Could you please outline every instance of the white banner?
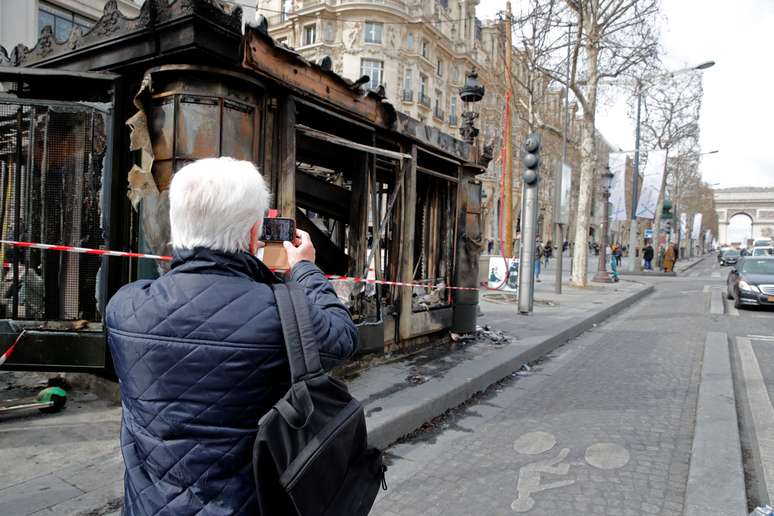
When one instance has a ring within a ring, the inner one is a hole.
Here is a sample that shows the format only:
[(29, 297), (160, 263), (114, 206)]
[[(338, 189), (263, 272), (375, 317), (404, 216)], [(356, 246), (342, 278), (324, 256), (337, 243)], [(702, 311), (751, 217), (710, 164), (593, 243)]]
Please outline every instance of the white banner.
[(710, 229), (707, 229), (705, 232), (704, 242), (708, 244), (711, 242), (712, 238), (712, 234)]
[(626, 165), (627, 157), (626, 153), (613, 153), (609, 155), (609, 167), (610, 171), (613, 175), (610, 194), (611, 212), (610, 211), (611, 220), (617, 221), (629, 219), (626, 209), (625, 189), (626, 171)]
[(686, 239), (687, 237), (687, 214), (685, 213), (681, 213), (680, 216), (680, 231), (681, 239)]
[(692, 240), (699, 240), (701, 236), (702, 216), (701, 212), (694, 215), (692, 233)]
[(667, 150), (653, 150), (648, 153), (647, 163), (645, 169), (642, 187), (637, 207), (636, 216), (641, 218), (654, 219), (660, 195), (666, 161)]
[(571, 190), (572, 182), (572, 171), (571, 167), (565, 164), (561, 164), (561, 182), (560, 203), (559, 216), (556, 222), (560, 224), (568, 224), (570, 217)]

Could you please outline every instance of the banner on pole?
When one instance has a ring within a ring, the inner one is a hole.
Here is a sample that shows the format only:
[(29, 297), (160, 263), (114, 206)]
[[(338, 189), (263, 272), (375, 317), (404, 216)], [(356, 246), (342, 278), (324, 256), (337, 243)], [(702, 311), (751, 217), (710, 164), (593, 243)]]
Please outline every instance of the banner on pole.
[(649, 152), (644, 174), (642, 187), (637, 207), (636, 216), (641, 218), (654, 219), (656, 212), (665, 170), (667, 150), (655, 150)]
[(680, 216), (680, 231), (681, 239), (686, 239), (687, 237), (687, 214), (685, 213), (681, 213)]
[(701, 236), (702, 214), (698, 213), (694, 215), (692, 233), (692, 240), (699, 240)]
[(572, 170), (569, 165), (562, 163), (561, 166), (561, 179), (560, 204), (558, 218), (556, 222), (560, 224), (568, 224), (570, 219), (570, 212), (572, 177)]
[(610, 212), (611, 220), (617, 221), (628, 219), (625, 196), (626, 166), (627, 157), (626, 153), (611, 153), (609, 156), (609, 167), (610, 171), (613, 175), (610, 194), (610, 198), (611, 208)]

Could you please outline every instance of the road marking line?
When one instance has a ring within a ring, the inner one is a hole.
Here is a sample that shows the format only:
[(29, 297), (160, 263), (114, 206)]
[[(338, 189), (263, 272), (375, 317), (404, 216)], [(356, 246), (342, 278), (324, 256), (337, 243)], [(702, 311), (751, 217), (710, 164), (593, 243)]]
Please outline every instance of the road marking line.
[(754, 353), (750, 339), (742, 337), (737, 337), (737, 347), (745, 392), (748, 406), (746, 411), (750, 418), (752, 424), (751, 433), (754, 449), (753, 454), (757, 453), (761, 472), (763, 477), (760, 482), (760, 488), (765, 491), (766, 498), (770, 500), (774, 499), (774, 448), (769, 437), (774, 426), (774, 412), (768, 392), (757, 358)]
[(712, 278), (720, 278), (720, 272), (713, 272), (712, 274)]
[(747, 338), (754, 340), (774, 341), (774, 336), (754, 335), (747, 335)]
[(727, 300), (728, 306), (728, 315), (737, 317), (740, 315), (738, 309), (733, 306), (733, 301)]
[(703, 293), (709, 293), (712, 287), (709, 285), (705, 285), (703, 289)]
[[(685, 497), (685, 516), (696, 516), (708, 514), (741, 515), (746, 513), (746, 503), (743, 468), (728, 339), (726, 333), (708, 332), (705, 340), (704, 353), (696, 412), (696, 418), (689, 473)], [(714, 510), (707, 511), (708, 506)]]

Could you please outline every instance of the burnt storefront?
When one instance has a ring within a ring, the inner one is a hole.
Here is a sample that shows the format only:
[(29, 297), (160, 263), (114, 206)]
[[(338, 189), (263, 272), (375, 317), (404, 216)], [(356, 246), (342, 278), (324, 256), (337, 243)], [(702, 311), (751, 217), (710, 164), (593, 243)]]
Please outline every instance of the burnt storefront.
[[(177, 169), (194, 160), (217, 155), (253, 161), (272, 187), (274, 208), (312, 235), (320, 267), (328, 274), (378, 280), (374, 282), (333, 280), (340, 297), (347, 303), (361, 332), (363, 350), (378, 351), (420, 342), (445, 331), (471, 331), (476, 327), (477, 291), (453, 290), (450, 286), (475, 287), (481, 246), (480, 185), (476, 179), (487, 163), (469, 129), (463, 142), (395, 111), (378, 92), (362, 90), (362, 81), (351, 82), (332, 72), (329, 58), (313, 64), (270, 39), (264, 22), (242, 32), (240, 10), (215, 0), (147, 0), (138, 18), (126, 19), (111, 0), (91, 32), (82, 35), (77, 28), (66, 42), (56, 41), (47, 28), (34, 48), (17, 47), (9, 54), (0, 47), (0, 239), (169, 255), (168, 186)], [(2, 246), (2, 296), (0, 300), (0, 354), (26, 328), (25, 338), (4, 368), (109, 371), (101, 323), (105, 303), (120, 286), (138, 278), (151, 278), (166, 272), (167, 262), (96, 256)]]

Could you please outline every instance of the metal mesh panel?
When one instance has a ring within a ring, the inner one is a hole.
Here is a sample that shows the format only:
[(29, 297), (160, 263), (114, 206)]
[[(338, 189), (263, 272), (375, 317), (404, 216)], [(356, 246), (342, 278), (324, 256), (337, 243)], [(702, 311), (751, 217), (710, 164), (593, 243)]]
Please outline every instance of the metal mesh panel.
[[(20, 103), (0, 103), (0, 233), (4, 239), (9, 239), (88, 247), (102, 247), (100, 192), (106, 140), (105, 118), (101, 112), (85, 106), (27, 105)], [(100, 320), (96, 299), (97, 279), (101, 258), (94, 256), (4, 247), (2, 252), (3, 278), (0, 302), (0, 316), (6, 318), (41, 320)]]

